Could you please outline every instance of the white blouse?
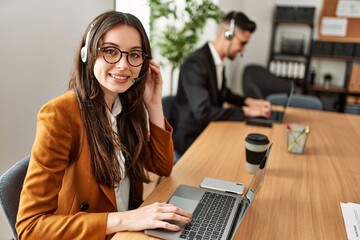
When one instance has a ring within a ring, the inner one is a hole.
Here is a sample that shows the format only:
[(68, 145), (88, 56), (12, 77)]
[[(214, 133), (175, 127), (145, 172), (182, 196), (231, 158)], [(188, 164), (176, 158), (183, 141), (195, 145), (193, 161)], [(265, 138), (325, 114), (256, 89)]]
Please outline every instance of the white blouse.
[[(130, 188), (130, 181), (129, 177), (124, 174), (126, 174), (125, 167), (125, 160), (124, 156), (120, 150), (119, 155), (119, 159), (121, 171), (121, 176), (122, 178), (119, 184), (115, 189), (117, 208), (119, 212), (127, 211), (128, 209), (129, 202)], [(108, 109), (108, 115), (114, 132), (118, 133), (117, 125), (117, 121), (116, 119), (117, 115), (121, 113), (122, 109), (122, 105), (118, 96), (115, 101), (111, 113)]]

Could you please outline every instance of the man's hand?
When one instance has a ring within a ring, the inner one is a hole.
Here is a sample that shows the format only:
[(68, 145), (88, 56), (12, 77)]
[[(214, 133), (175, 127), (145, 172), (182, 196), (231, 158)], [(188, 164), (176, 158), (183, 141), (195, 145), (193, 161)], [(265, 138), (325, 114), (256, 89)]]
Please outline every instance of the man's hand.
[(269, 118), (271, 115), (271, 103), (267, 101), (262, 99), (246, 98), (244, 102), (245, 104), (242, 108), (246, 117), (262, 117)]

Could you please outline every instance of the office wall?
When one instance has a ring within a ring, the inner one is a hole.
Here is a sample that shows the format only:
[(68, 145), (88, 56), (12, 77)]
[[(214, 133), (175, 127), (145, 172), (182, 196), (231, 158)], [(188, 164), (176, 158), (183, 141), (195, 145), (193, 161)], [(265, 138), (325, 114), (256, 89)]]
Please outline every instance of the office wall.
[[(44, 103), (66, 90), (69, 73), (75, 50), (88, 23), (97, 15), (105, 10), (114, 9), (114, 0), (75, 0), (59, 0), (55, 1), (39, 0), (1, 0), (0, 5), (0, 29), (1, 33), (0, 42), (0, 109), (1, 113), (0, 122), (0, 175), (12, 165), (30, 152), (35, 133), (37, 111)], [(0, 239), (10, 239), (12, 235), (2, 211), (0, 211)]]

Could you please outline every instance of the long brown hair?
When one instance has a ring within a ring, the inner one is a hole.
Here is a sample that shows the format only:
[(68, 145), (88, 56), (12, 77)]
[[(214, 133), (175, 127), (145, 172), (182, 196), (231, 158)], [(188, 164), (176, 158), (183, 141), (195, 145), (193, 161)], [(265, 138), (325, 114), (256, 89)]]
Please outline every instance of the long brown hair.
[[(70, 75), (69, 88), (75, 91), (78, 96), (81, 112), (90, 148), (92, 168), (92, 171), (98, 183), (113, 187), (119, 183), (122, 177), (118, 157), (119, 151), (121, 150), (126, 160), (126, 170), (129, 175), (136, 180), (145, 182), (149, 182), (149, 177), (146, 171), (144, 170), (147, 138), (148, 134), (146, 112), (142, 98), (145, 88), (145, 80), (139, 81), (124, 93), (118, 94), (122, 105), (122, 112), (117, 116), (118, 128), (118, 134), (114, 133), (108, 119), (104, 94), (99, 83), (96, 79), (93, 72), (95, 61), (99, 53), (97, 49), (99, 41), (104, 34), (116, 25), (121, 24), (131, 26), (138, 30), (141, 37), (142, 47), (142, 51), (148, 54), (142, 66), (139, 76), (145, 75), (149, 67), (149, 59), (151, 59), (151, 52), (149, 40), (141, 23), (136, 17), (131, 14), (114, 11), (108, 11), (96, 17), (88, 27), (84, 34), (74, 61), (74, 67)], [(86, 62), (82, 61), (80, 55), (81, 49), (85, 44), (87, 34), (88, 35), (87, 56)]]

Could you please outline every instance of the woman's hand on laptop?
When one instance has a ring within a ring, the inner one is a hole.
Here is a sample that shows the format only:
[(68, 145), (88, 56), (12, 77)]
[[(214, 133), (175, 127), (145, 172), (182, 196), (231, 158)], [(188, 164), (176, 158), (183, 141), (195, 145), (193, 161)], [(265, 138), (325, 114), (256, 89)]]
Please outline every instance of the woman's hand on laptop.
[(121, 231), (141, 231), (147, 229), (151, 229), (160, 228), (167, 229), (173, 231), (179, 231), (180, 227), (176, 225), (166, 222), (170, 220), (187, 223), (191, 220), (192, 214), (172, 204), (160, 203), (157, 202), (147, 206), (141, 207), (137, 209), (124, 212), (113, 212), (108, 214), (108, 218), (107, 225), (106, 234), (110, 234)]

